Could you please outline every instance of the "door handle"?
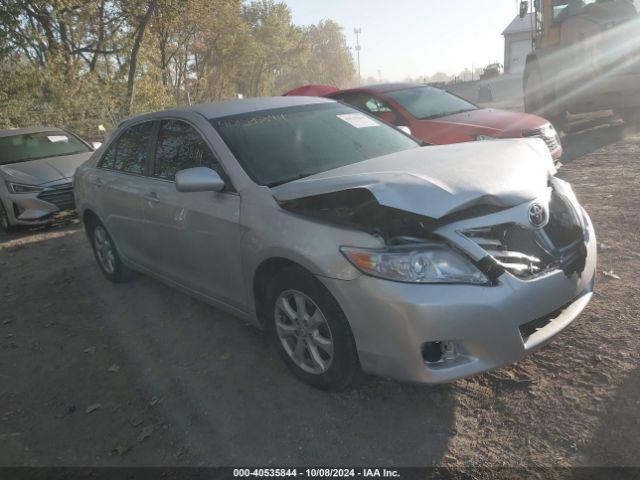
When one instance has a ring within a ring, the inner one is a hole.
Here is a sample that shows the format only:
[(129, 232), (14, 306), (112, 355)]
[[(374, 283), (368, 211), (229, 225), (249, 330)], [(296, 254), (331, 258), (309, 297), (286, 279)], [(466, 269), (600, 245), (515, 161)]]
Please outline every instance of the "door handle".
[(151, 207), (155, 206), (159, 201), (158, 195), (154, 192), (150, 192), (148, 195), (144, 196), (148, 203)]
[(98, 178), (97, 178), (92, 182), (96, 187), (100, 188), (104, 186), (104, 183), (102, 179)]

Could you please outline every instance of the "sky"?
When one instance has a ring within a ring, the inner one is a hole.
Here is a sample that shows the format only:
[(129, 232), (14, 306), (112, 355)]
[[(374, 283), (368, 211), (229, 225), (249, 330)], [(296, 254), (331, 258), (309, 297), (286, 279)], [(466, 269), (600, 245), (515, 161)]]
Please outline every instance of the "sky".
[(450, 74), (456, 74), (467, 68), (484, 67), (493, 62), (503, 63), (504, 53), (504, 40), (501, 33), (518, 13), (519, 0), (285, 0), (292, 10), (294, 23), (302, 25), (317, 23), (323, 19), (333, 19), (343, 27), (349, 46), (355, 47), (354, 28), (361, 28), (360, 43), (362, 47), (360, 56), (362, 76), (378, 78), (381, 69), (381, 78), (387, 80), (403, 80), (407, 77), (429, 76), (441, 71)]

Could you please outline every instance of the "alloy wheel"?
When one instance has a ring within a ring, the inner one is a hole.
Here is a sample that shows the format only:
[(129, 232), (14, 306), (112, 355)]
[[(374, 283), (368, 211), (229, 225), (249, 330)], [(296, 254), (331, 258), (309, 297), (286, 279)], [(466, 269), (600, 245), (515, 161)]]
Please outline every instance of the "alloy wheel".
[(297, 366), (306, 372), (318, 375), (325, 373), (330, 367), (334, 354), (334, 344), (332, 334), (328, 322), (320, 309), (313, 300), (303, 293), (295, 290), (287, 290), (280, 294), (275, 303), (275, 329), (285, 351)]
[(116, 266), (116, 263), (113, 245), (105, 229), (101, 225), (95, 226), (93, 237), (96, 254), (103, 269), (109, 274), (114, 274)]

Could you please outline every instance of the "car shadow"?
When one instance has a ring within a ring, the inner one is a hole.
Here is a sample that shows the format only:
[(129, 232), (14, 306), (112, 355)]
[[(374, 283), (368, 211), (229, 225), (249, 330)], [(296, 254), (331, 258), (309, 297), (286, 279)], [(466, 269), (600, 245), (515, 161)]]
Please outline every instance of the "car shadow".
[[(20, 368), (9, 373), (11, 408), (32, 412), (29, 421), (40, 426), (33, 430), (18, 417), (12, 431), (29, 432), (11, 440), (17, 444), (0, 456), (0, 461), (29, 463), (28, 452), (40, 452), (37, 460), (47, 464), (148, 465), (258, 465), (262, 466), (305, 465), (439, 465), (452, 438), (456, 398), (452, 386), (417, 386), (366, 376), (345, 393), (328, 393), (303, 385), (288, 371), (266, 333), (234, 317), (140, 274), (127, 284), (111, 284), (101, 274), (82, 231), (77, 228), (67, 235), (29, 243), (18, 249), (0, 249), (0, 260), (5, 263), (0, 274), (12, 279), (9, 300), (19, 307), (8, 320), (16, 346), (5, 361)], [(141, 430), (153, 424), (151, 437), (140, 441)], [(36, 353), (20, 344), (22, 338), (38, 345)], [(100, 410), (87, 414), (84, 409), (98, 402)], [(54, 411), (40, 408), (41, 396)], [(47, 259), (48, 268), (42, 269), (42, 260)], [(109, 453), (114, 448), (127, 454)]]
[(581, 465), (596, 467), (640, 467), (640, 452), (638, 448), (640, 444), (640, 369), (636, 369), (629, 374), (617, 390), (614, 397), (607, 403), (601, 416), (601, 424), (588, 445), (586, 445), (580, 460)]
[[(94, 290), (90, 294), (110, 306), (102, 315), (103, 322), (120, 342), (131, 363), (139, 370), (139, 381), (149, 389), (149, 396), (161, 397), (164, 415), (186, 440), (198, 460), (220, 465), (231, 464), (266, 465), (430, 465), (439, 463), (447, 448), (453, 420), (454, 399), (450, 386), (427, 387), (402, 384), (388, 380), (364, 376), (353, 389), (342, 393), (328, 393), (311, 388), (301, 383), (289, 372), (273, 347), (267, 334), (201, 302), (194, 300), (142, 275), (124, 291), (120, 286), (104, 286), (104, 279), (91, 277), (87, 285)], [(111, 299), (114, 294), (122, 297), (117, 303)]]

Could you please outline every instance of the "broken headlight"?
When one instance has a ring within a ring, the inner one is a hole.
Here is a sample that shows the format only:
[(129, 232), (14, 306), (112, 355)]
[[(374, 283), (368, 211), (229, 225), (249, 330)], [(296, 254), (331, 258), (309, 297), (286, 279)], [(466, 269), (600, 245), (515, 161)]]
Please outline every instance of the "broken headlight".
[(460, 253), (443, 244), (425, 244), (421, 245), (409, 245), (379, 249), (367, 249), (348, 247), (342, 247), (341, 251), (350, 262), (363, 273), (376, 277), (393, 281), (413, 283), (457, 283), (488, 284), (489, 280), (470, 260)]

